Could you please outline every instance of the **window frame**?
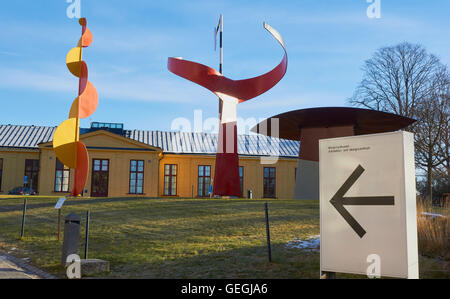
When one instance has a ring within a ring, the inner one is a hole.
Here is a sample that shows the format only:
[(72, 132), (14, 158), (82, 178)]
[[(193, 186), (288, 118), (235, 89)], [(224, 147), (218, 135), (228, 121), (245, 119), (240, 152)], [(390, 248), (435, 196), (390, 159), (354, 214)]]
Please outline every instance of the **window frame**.
[[(70, 189), (70, 168), (66, 168), (66, 166), (57, 158), (56, 157), (55, 166), (55, 175), (53, 192), (62, 193), (68, 193)], [(61, 184), (60, 183), (61, 188), (60, 189), (62, 190), (56, 190), (56, 185), (57, 175), (58, 171), (62, 171)], [(67, 191), (64, 191), (63, 188), (63, 183), (65, 175), (66, 172), (67, 174), (68, 183), (67, 186)], [(58, 168), (58, 161), (62, 166), (62, 168)]]
[[(145, 172), (145, 160), (138, 160), (132, 159), (130, 160), (129, 175), (129, 186), (128, 190), (129, 194), (139, 195), (143, 195), (144, 193)], [(138, 174), (139, 174), (142, 173), (142, 192), (140, 193), (137, 192), (139, 178), (138, 180)], [(131, 177), (133, 173), (136, 174), (134, 189), (134, 192), (131, 191), (131, 183), (132, 179)], [(136, 170), (132, 171), (132, 161), (136, 162)], [(139, 171), (139, 162), (142, 162), (142, 171)]]
[[(163, 196), (170, 197), (172, 197), (177, 196), (178, 186), (178, 164), (164, 164), (163, 175), (164, 175), (163, 182)], [(166, 182), (166, 178), (167, 176), (169, 180), (168, 184), (168, 188), (167, 190), (169, 194), (166, 194), (166, 187), (165, 189)], [(172, 189), (173, 181), (173, 177), (175, 177), (175, 191), (174, 193)], [(166, 166), (169, 166), (169, 174), (166, 175)], [(177, 173), (173, 174), (173, 169), (175, 167), (176, 172)]]
[[(197, 172), (197, 196), (200, 197), (209, 197), (209, 186), (211, 186), (211, 169), (212, 169), (211, 165), (198, 165)], [(199, 184), (201, 178), (202, 180), (202, 189), (203, 195), (200, 195), (200, 191)], [(205, 187), (205, 182), (206, 178), (209, 178), (209, 182), (207, 190)], [(203, 167), (203, 174), (201, 177), (200, 174), (200, 167)], [(209, 168), (209, 176), (206, 176), (206, 168)]]

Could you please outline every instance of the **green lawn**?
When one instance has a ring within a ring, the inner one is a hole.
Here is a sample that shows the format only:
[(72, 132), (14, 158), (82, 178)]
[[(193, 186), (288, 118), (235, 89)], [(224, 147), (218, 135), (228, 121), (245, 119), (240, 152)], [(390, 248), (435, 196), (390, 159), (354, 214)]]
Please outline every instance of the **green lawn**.
[[(161, 199), (111, 198), (107, 199), (70, 199), (63, 205), (63, 216), (73, 212), (83, 215), (79, 253), (84, 258), (84, 215), (88, 209), (91, 213), (89, 248), (89, 257), (108, 260), (111, 264), (111, 273), (101, 277), (116, 278), (319, 278), (319, 253), (287, 248), (286, 244), (296, 238), (303, 238), (319, 234), (319, 206), (317, 201), (272, 200)], [(58, 198), (33, 197), (28, 200), (25, 238), (19, 241), (22, 212), (23, 198), (0, 197), (0, 249), (21, 258), (30, 258), (32, 264), (61, 278), (65, 277), (65, 270), (60, 266), (62, 242), (57, 241), (57, 211), (53, 208)], [(445, 277), (447, 272), (440, 271), (441, 265), (433, 259), (421, 257), (421, 277)], [(273, 264), (268, 262), (266, 242), (264, 210), (264, 202), (269, 202)], [(338, 275), (338, 277), (354, 277), (347, 275)]]

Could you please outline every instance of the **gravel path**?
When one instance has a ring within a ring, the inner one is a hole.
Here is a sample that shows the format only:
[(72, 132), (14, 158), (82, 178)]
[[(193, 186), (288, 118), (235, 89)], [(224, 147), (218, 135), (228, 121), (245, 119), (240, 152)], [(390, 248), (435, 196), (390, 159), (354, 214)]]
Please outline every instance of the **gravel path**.
[(55, 277), (41, 270), (29, 265), (23, 261), (19, 259), (6, 254), (0, 251), (0, 279), (54, 279)]

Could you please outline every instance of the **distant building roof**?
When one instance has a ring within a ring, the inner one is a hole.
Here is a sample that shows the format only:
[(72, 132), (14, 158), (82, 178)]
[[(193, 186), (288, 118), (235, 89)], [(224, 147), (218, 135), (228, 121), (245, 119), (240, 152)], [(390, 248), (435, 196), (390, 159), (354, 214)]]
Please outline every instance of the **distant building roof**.
[[(190, 154), (216, 154), (218, 134), (206, 133), (171, 132), (144, 130), (123, 130), (123, 136), (127, 138), (153, 146), (162, 148), (165, 153)], [(17, 148), (37, 149), (40, 143), (51, 142), (56, 127), (40, 126), (0, 125), (0, 147)], [(258, 156), (275, 155), (274, 149), (279, 148), (279, 152), (278, 156), (297, 158), (299, 149), (299, 141), (288, 140), (275, 138), (266, 137), (261, 135), (238, 135), (238, 153), (241, 155)], [(81, 128), (80, 134), (88, 133), (91, 129)]]

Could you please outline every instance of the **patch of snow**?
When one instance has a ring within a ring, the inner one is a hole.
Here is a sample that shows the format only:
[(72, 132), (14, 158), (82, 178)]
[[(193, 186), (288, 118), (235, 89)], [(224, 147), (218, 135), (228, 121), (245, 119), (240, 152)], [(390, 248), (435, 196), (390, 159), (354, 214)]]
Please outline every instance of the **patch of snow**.
[(446, 218), (446, 217), (440, 214), (433, 213), (427, 212), (422, 212), (422, 215), (427, 216), (433, 217), (431, 218), (433, 219), (437, 217)]
[(294, 240), (287, 243), (286, 247), (293, 249), (293, 248), (298, 249), (303, 249), (309, 251), (317, 252), (319, 251), (320, 243), (320, 235), (314, 235), (316, 236), (311, 236), (303, 240), (299, 238), (294, 239)]

